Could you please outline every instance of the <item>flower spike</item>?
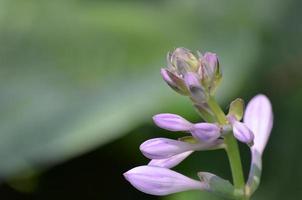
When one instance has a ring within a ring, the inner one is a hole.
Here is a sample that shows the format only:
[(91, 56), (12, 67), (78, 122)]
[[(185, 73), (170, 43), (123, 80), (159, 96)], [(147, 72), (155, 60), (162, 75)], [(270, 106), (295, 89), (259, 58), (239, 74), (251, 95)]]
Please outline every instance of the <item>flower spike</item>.
[[(262, 167), (262, 155), (271, 132), (273, 120), (272, 106), (267, 97), (261, 94), (254, 97), (248, 104), (244, 112), (244, 101), (238, 98), (231, 102), (227, 116), (217, 102), (215, 96), (215, 92), (222, 79), (222, 75), (219, 63), (218, 56), (214, 53), (207, 52), (203, 54), (198, 52), (195, 56), (190, 50), (183, 48), (177, 48), (167, 55), (167, 68), (161, 69), (161, 75), (165, 82), (175, 91), (189, 98), (201, 116), (204, 122), (194, 124), (179, 115), (167, 113), (159, 114), (153, 116), (154, 123), (160, 128), (174, 132), (180, 132), (191, 133), (176, 139), (160, 138), (156, 138), (145, 141), (140, 145), (140, 149), (144, 156), (152, 160), (147, 165), (134, 168), (123, 174), (125, 178), (137, 189), (148, 194), (157, 195), (161, 196), (183, 191), (192, 190), (201, 190), (219, 195), (226, 199), (240, 199), (249, 200), (251, 196), (257, 188), (260, 182)], [(185, 176), (169, 169), (174, 167), (180, 163), (195, 151), (210, 150), (216, 150), (218, 149), (224, 149), (228, 157), (233, 178), (232, 185), (230, 181), (225, 180), (214, 174), (206, 172), (202, 172), (198, 173), (200, 180), (198, 181)], [(242, 142), (248, 144), (251, 152), (251, 165), (247, 183), (245, 180), (237, 140)]]

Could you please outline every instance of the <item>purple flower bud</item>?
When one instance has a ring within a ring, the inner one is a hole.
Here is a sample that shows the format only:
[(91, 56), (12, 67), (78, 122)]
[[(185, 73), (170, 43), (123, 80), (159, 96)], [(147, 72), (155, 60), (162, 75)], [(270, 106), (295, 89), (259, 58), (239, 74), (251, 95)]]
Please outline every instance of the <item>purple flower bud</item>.
[(197, 75), (197, 74), (190, 72), (186, 74), (185, 75), (184, 80), (186, 85), (188, 89), (191, 94), (191, 95), (194, 100), (195, 101), (199, 103), (203, 103), (207, 101), (208, 95), (207, 93), (202, 86), (200, 80)]
[(149, 163), (148, 165), (151, 166), (155, 166), (167, 168), (172, 168), (174, 167), (180, 163), (190, 155), (194, 152), (192, 151), (186, 151), (188, 152), (181, 153), (165, 159), (152, 159)]
[(200, 57), (201, 63), (200, 73), (202, 76), (202, 83), (204, 87), (208, 89), (211, 94), (215, 94), (214, 93), (220, 82), (222, 77), (221, 71), (220, 71), (218, 58), (216, 54), (208, 52), (207, 52), (202, 56), (201, 54), (201, 59)]
[(153, 115), (153, 120), (156, 125), (161, 128), (171, 131), (187, 131), (191, 128), (192, 124), (188, 121), (180, 116), (175, 114), (164, 113), (162, 114), (158, 114), (154, 116)]
[(195, 151), (208, 150), (212, 149), (221, 148), (222, 141), (218, 139), (214, 141), (210, 142), (204, 142), (194, 143), (194, 144), (186, 142), (175, 140), (164, 138), (154, 138), (149, 140), (148, 140), (141, 144), (140, 149), (144, 156), (150, 159), (164, 159), (183, 153), (187, 151)]
[(192, 144), (185, 142), (164, 138), (155, 138), (145, 141), (142, 145), (141, 143), (140, 149), (144, 156), (145, 156), (150, 159), (165, 159), (184, 152), (194, 150), (198, 147), (197, 146), (196, 144)]
[(207, 52), (206, 52), (203, 57), (203, 62), (205, 65), (204, 71), (209, 78), (213, 79), (218, 71), (219, 73), (219, 63), (217, 55), (215, 53)]
[(163, 78), (164, 81), (173, 89), (177, 92), (183, 95), (188, 95), (188, 91), (186, 87), (183, 79), (177, 75), (171, 72), (167, 69), (161, 69), (161, 74)]
[(254, 144), (252, 148), (253, 149), (257, 151), (262, 155), (263, 152), (266, 145), (271, 132), (272, 127), (273, 123), (273, 115), (272, 108), (271, 104), (269, 100), (265, 95), (260, 94), (252, 98), (252, 99), (248, 104), (245, 112), (244, 119), (244, 123), (252, 130), (255, 135)]
[(174, 89), (178, 90), (178, 86), (177, 85), (171, 78), (168, 73), (168, 70), (166, 69), (161, 69), (161, 74), (164, 80), (168, 85)]
[(169, 169), (159, 167), (149, 166), (141, 166), (132, 169), (125, 173), (124, 172), (124, 177), (137, 189), (145, 193), (153, 195), (158, 195), (160, 196), (190, 190), (202, 190), (205, 186), (199, 181), (197, 181)]
[(210, 142), (215, 140), (220, 137), (220, 128), (218, 125), (210, 123), (196, 123), (198, 124), (194, 124), (190, 131), (192, 135), (192, 136), (201, 141)]
[(243, 123), (238, 121), (235, 121), (232, 123), (233, 127), (233, 132), (235, 137), (240, 141), (244, 143), (246, 143), (251, 146), (253, 145), (254, 135), (252, 131)]

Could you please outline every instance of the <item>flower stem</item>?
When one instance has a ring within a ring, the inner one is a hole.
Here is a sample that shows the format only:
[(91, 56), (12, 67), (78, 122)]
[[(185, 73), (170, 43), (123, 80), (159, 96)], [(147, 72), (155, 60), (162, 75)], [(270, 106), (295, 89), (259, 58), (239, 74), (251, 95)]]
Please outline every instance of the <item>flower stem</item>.
[[(235, 194), (239, 194), (237, 195), (242, 197), (240, 198), (246, 200), (244, 193), (245, 183), (243, 173), (241, 161), (240, 154), (237, 141), (236, 140), (232, 134), (228, 134), (224, 136), (224, 141), (226, 146), (226, 150), (229, 160), (231, 170), (232, 174), (233, 182), (235, 189)], [(210, 97), (208, 103), (208, 104), (211, 109), (215, 114), (218, 122), (219, 124), (224, 125), (228, 123), (228, 122), (224, 113), (214, 98), (215, 97)]]

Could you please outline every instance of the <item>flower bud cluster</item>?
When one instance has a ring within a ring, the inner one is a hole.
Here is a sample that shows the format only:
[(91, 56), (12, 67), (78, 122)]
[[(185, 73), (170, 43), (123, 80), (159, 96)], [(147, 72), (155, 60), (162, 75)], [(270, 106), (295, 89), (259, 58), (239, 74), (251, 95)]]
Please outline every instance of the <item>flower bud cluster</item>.
[[(177, 140), (165, 138), (156, 138), (145, 141), (140, 145), (140, 149), (143, 155), (151, 160), (147, 165), (134, 168), (123, 174), (125, 177), (134, 187), (143, 192), (154, 195), (164, 195), (189, 190), (202, 190), (215, 193), (226, 198), (234, 199), (238, 198), (235, 188), (230, 182), (208, 172), (198, 172), (199, 181), (192, 179), (170, 169), (180, 163), (195, 151), (213, 150), (223, 148), (227, 149), (226, 137), (231, 137), (235, 138), (239, 141), (245, 143), (250, 147), (252, 154), (252, 161), (250, 173), (245, 190), (240, 194), (247, 196), (252, 194), (258, 186), (261, 172), (261, 156), (268, 139), (272, 126), (272, 113), (271, 104), (265, 95), (258, 95), (250, 101), (244, 115), (244, 105), (243, 100), (238, 98), (231, 102), (228, 115), (222, 114), (225, 119), (223, 123), (218, 119), (221, 119), (221, 113), (217, 113), (217, 106), (213, 105), (213, 96), (222, 76), (219, 67), (219, 63), (216, 54), (207, 52), (203, 55), (199, 53), (197, 58), (192, 52), (184, 48), (177, 48), (173, 53), (169, 53), (167, 58), (168, 66), (166, 69), (161, 69), (161, 74), (166, 83), (174, 90), (183, 95), (189, 96), (206, 122), (193, 123), (178, 115), (168, 113), (158, 114), (153, 117), (154, 123), (161, 128), (173, 132), (184, 132), (186, 135)], [(244, 116), (243, 122), (240, 121)], [(210, 119), (206, 117), (210, 115)]]
[(216, 89), (220, 82), (222, 75), (220, 70), (219, 65), (218, 57), (214, 53), (206, 52), (204, 55), (198, 52), (198, 56), (195, 56), (192, 52), (187, 49), (183, 48), (177, 48), (174, 52), (168, 53), (167, 58), (168, 67), (161, 69), (161, 74), (163, 78), (170, 87), (179, 93), (184, 95), (191, 96), (196, 100), (201, 101), (206, 101), (209, 95), (213, 95)]

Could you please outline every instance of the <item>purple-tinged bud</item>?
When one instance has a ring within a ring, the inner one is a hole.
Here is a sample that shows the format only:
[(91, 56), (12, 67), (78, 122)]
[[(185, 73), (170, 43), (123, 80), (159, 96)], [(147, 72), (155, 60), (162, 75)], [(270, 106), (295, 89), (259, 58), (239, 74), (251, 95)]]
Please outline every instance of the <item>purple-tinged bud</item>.
[(190, 73), (185, 74), (184, 80), (187, 87), (190, 93), (193, 100), (198, 103), (202, 103), (200, 104), (207, 102), (208, 97), (208, 93), (206, 92), (201, 84), (200, 80), (197, 75), (197, 74), (189, 72)]
[(253, 146), (254, 142), (254, 135), (252, 131), (243, 123), (238, 121), (234, 121), (236, 122), (232, 123), (234, 136), (241, 142), (248, 144), (249, 146)]
[(147, 164), (150, 166), (156, 166), (166, 168), (172, 168), (179, 164), (180, 163), (190, 155), (194, 152), (192, 151), (186, 151), (188, 152), (181, 153), (165, 159), (153, 159)]
[(210, 142), (199, 142), (195, 144), (190, 143), (171, 139), (165, 138), (155, 138), (148, 140), (141, 144), (140, 149), (144, 156), (150, 159), (164, 159), (189, 151), (196, 151), (209, 150), (213, 149), (222, 148), (221, 144), (222, 146), (223, 141), (218, 139), (214, 141)]
[(176, 140), (164, 138), (155, 138), (146, 141), (142, 144), (140, 145), (140, 149), (144, 156), (150, 159), (165, 159), (184, 152), (194, 150), (196, 147), (196, 145)]
[(184, 95), (188, 95), (189, 93), (187, 89), (183, 79), (177, 75), (171, 72), (167, 69), (163, 69), (162, 67), (161, 72), (161, 76), (162, 76), (164, 81), (174, 90), (180, 94)]
[(161, 128), (171, 131), (187, 131), (191, 128), (192, 124), (188, 121), (180, 116), (175, 114), (164, 113), (162, 114), (158, 114), (154, 116), (153, 115), (153, 120), (156, 125)]
[(193, 125), (190, 131), (192, 135), (192, 136), (201, 141), (207, 142), (211, 142), (219, 138), (221, 134), (220, 132), (221, 130), (219, 126), (215, 124), (209, 123), (198, 123)]
[(254, 140), (254, 144), (251, 148), (251, 154), (252, 160), (249, 175), (246, 186), (246, 193), (249, 197), (253, 194), (258, 187), (260, 183), (262, 168), (262, 155), (270, 135), (273, 123), (273, 115), (272, 108), (271, 104), (269, 100), (265, 95), (260, 94), (252, 98), (252, 99), (248, 104), (245, 112), (244, 119), (244, 123), (254, 132), (255, 136)]
[(203, 55), (204, 56), (200, 55), (201, 65), (201, 72), (200, 72), (202, 75), (202, 82), (205, 88), (207, 88), (211, 94), (213, 94), (218, 86), (221, 80), (222, 76), (221, 71), (219, 67), (219, 63), (217, 55), (213, 53), (207, 52)]
[(254, 145), (252, 148), (257, 151), (262, 155), (263, 152), (266, 145), (271, 132), (272, 127), (273, 123), (273, 116), (272, 107), (270, 102), (268, 98), (264, 95), (259, 95), (255, 96), (248, 104), (245, 113), (244, 118), (244, 122), (253, 132), (255, 134)]
[(198, 69), (199, 65), (199, 61), (191, 51), (187, 49), (183, 48), (177, 48), (169, 57), (170, 63), (168, 63), (168, 66), (172, 67), (177, 73), (178, 75), (182, 75), (183, 76), (188, 72), (196, 72)]
[(128, 171), (128, 172), (124, 173), (124, 177), (137, 189), (143, 192), (148, 194), (161, 196), (184, 191), (191, 190), (201, 190), (205, 188), (204, 184), (199, 181), (194, 180), (181, 174), (166, 168), (157, 167), (151, 166), (139, 166)]
[(219, 63), (218, 58), (216, 54), (210, 52), (206, 52), (203, 56), (203, 57), (202, 61), (205, 66), (204, 70), (205, 76), (211, 79), (215, 77), (218, 72), (219, 74)]

